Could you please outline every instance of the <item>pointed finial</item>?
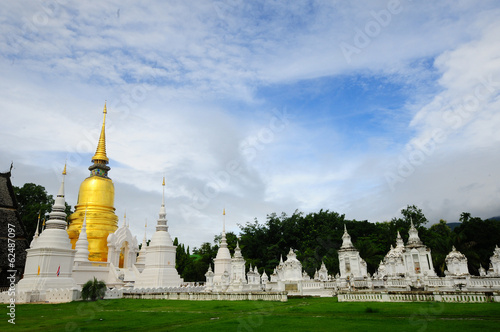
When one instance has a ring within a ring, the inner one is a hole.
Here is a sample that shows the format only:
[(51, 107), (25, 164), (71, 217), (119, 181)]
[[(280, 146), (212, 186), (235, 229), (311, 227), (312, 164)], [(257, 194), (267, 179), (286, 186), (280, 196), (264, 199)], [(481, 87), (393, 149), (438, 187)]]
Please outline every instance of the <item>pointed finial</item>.
[(96, 152), (92, 159), (93, 162), (101, 161), (107, 164), (109, 160), (106, 154), (105, 132), (105, 123), (107, 111), (106, 106), (106, 101), (105, 103), (103, 113), (103, 122), (101, 131)]
[(223, 232), (225, 235), (225, 207), (223, 210)]
[(162, 196), (162, 206), (166, 205), (165, 204), (165, 177), (163, 177), (162, 188), (163, 191)]
[(39, 233), (39, 227), (40, 217), (41, 211), (39, 210), (38, 218), (37, 223), (37, 225), (35, 233), (35, 237), (38, 237)]
[(65, 161), (64, 169), (62, 173), (62, 175), (66, 175), (67, 174), (66, 169), (66, 163)]
[(145, 227), (147, 230), (147, 217), (145, 220)]

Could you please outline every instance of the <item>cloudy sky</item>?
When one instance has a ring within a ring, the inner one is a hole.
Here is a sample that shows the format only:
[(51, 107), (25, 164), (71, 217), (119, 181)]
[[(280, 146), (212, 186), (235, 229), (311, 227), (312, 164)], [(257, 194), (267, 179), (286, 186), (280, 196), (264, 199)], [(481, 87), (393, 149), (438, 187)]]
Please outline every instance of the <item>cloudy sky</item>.
[[(125, 211), (132, 230), (141, 241), (146, 218), (150, 226), (156, 222), (161, 201), (162, 177), (166, 177), (166, 202), (171, 236), (192, 247), (210, 240), (222, 230), (222, 209), (226, 209), (227, 230), (238, 232), (238, 225), (257, 219), (263, 223), (269, 213), (315, 212), (321, 209), (336, 211), (350, 219), (384, 221), (400, 216), (399, 211), (410, 203), (419, 206), (433, 223), (443, 219), (455, 222), (463, 210), (483, 218), (500, 215), (500, 22), (499, 1), (238, 1), (137, 1), (77, 2), (51, 0), (45, 1), (11, 1), (4, 3), (0, 16), (0, 169), (5, 172), (14, 163), (12, 182), (19, 187), (29, 181), (45, 186), (49, 193), (57, 194), (63, 166), (67, 159), (66, 195), (68, 204), (76, 205), (79, 184), (87, 177), (101, 127), (103, 103), (107, 100), (107, 149), (115, 191), (115, 207), (121, 223)], [(148, 238), (152, 237), (153, 227), (148, 228)]]

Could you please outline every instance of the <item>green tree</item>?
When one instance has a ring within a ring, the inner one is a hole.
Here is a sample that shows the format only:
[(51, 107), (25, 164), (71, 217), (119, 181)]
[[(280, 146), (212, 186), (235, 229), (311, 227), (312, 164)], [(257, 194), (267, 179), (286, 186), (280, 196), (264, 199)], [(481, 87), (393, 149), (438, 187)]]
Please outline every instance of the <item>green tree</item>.
[[(39, 213), (41, 219), (39, 227), (41, 232), (41, 228), (43, 219), (48, 219), (48, 215), (51, 211), (54, 201), (53, 196), (48, 194), (43, 186), (32, 183), (27, 183), (20, 187), (13, 187), (21, 219), (26, 229), (28, 242), (31, 242), (37, 226)], [(71, 206), (65, 203), (67, 216), (71, 215)]]
[(406, 209), (401, 209), (401, 214), (403, 215), (404, 219), (409, 225), (411, 220), (416, 228), (420, 226), (424, 226), (428, 221), (424, 214), (423, 214), (422, 210), (414, 205), (408, 205)]
[(93, 280), (90, 280), (85, 283), (82, 288), (82, 293), (81, 293), (83, 300), (87, 300), (90, 298), (91, 301), (96, 301), (97, 299), (101, 299), (104, 297), (106, 290), (106, 285), (104, 281), (100, 280), (97, 280), (94, 276)]
[(445, 258), (451, 250), (455, 236), (455, 235), (447, 224), (445, 220), (441, 219), (439, 223), (432, 225), (429, 229), (428, 233), (429, 235), (425, 242), (432, 251), (432, 256), (433, 264), (439, 276), (444, 276), (444, 272), (446, 268)]
[(471, 217), (470, 213), (464, 213), (461, 214), (460, 220), (463, 222), (453, 230), (455, 234), (454, 240), (454, 244), (457, 249), (458, 250), (467, 257), (469, 270), (471, 274), (479, 275), (480, 265), (487, 269), (489, 268), (490, 258), (496, 245), (500, 245), (500, 221), (492, 219), (484, 220), (477, 217)]
[[(20, 187), (14, 187), (14, 191), (18, 205), (18, 209), (23, 223), (26, 229), (28, 242), (31, 242), (36, 229), (39, 215), (40, 214), (42, 220), (48, 216), (54, 202), (52, 195), (48, 195), (44, 187), (33, 183), (27, 183)], [(40, 223), (40, 229), (41, 225), (42, 221)]]

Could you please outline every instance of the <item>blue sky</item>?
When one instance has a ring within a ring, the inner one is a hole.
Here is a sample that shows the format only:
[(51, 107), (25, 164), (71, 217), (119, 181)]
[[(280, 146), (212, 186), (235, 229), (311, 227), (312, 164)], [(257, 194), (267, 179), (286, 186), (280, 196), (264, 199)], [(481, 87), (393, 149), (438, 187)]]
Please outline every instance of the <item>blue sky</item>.
[(126, 210), (133, 231), (141, 238), (146, 218), (150, 226), (157, 220), (161, 198), (161, 177), (166, 175), (167, 214), (171, 234), (192, 247), (211, 240), (221, 230), (221, 209), (226, 208), (228, 230), (238, 231), (238, 225), (257, 218), (262, 223), (270, 212), (310, 212), (327, 209), (346, 214), (347, 218), (365, 219), (374, 222), (392, 219), (408, 204), (417, 204), (431, 221), (455, 221), (464, 210), (481, 217), (500, 215), (499, 139), (500, 42), (499, 5), (497, 1), (339, 1), (201, 1), (74, 3), (52, 0), (45, 2), (16, 1), (6, 3), (0, 17), (0, 111), (3, 119), (0, 125), (0, 166), (6, 171), (14, 161), (13, 182), (19, 186), (26, 182), (42, 184), (52, 195), (58, 190), (64, 161), (68, 161), (67, 202), (75, 206), (79, 185), (86, 176), (99, 134), (103, 104), (107, 100), (107, 150), (116, 191), (115, 208), (120, 220)]

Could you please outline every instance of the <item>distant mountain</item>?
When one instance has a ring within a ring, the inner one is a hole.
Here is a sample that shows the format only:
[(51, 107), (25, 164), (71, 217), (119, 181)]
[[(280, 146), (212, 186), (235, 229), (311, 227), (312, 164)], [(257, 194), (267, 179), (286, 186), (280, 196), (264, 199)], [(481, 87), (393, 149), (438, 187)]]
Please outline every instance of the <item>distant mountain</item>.
[[(451, 223), (447, 223), (447, 225), (452, 231), (462, 223), (459, 222), (449, 222)], [(500, 221), (500, 216), (495, 216), (497, 217), (492, 217), (485, 220), (489, 220)]]
[(452, 230), (452, 231), (462, 223), (459, 222), (452, 222), (450, 223), (445, 224)]

